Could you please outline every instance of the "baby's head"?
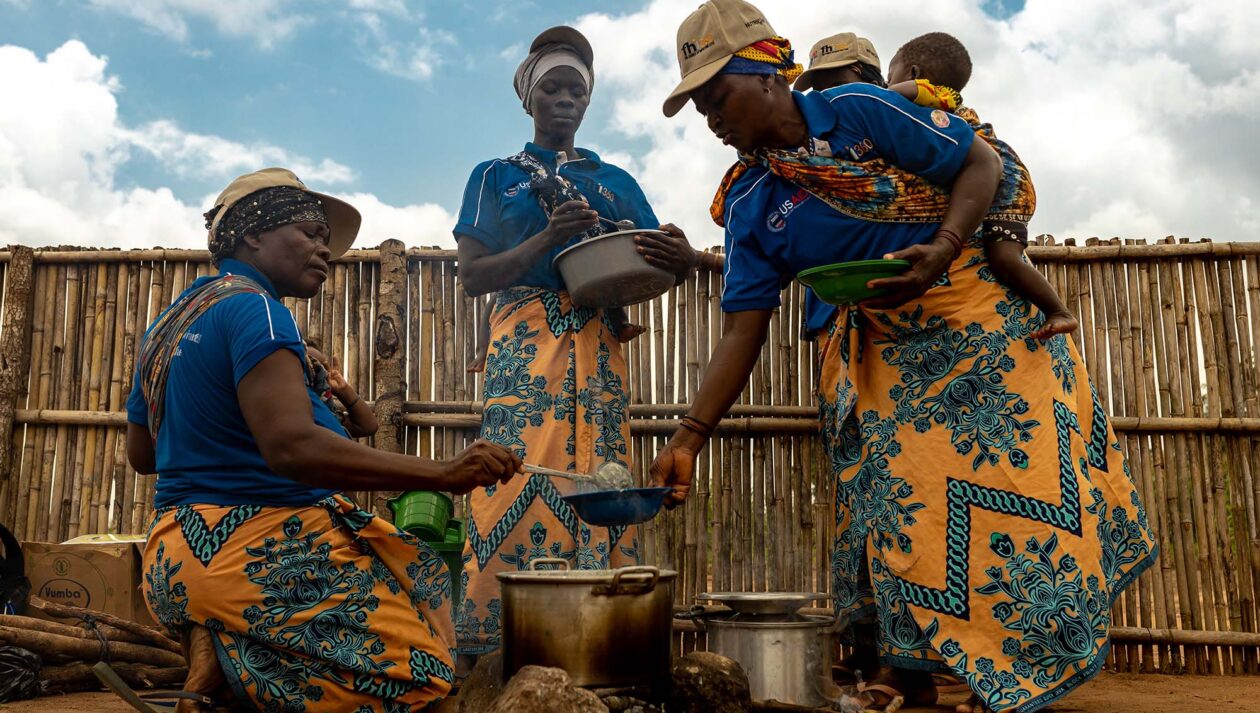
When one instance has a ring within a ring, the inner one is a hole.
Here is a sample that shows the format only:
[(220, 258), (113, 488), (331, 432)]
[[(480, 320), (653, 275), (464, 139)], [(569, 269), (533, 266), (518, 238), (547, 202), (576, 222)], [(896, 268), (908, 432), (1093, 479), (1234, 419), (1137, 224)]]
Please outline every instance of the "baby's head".
[(946, 33), (934, 32), (917, 37), (904, 44), (897, 52), (889, 64), (888, 79), (890, 85), (924, 78), (936, 85), (950, 88), (961, 92), (970, 79), (972, 68), (971, 58), (964, 45), (956, 38)]
[(304, 339), (304, 342), (308, 356), (324, 367), (328, 369), (328, 361), (326, 356), (318, 348), (318, 343), (311, 339)]

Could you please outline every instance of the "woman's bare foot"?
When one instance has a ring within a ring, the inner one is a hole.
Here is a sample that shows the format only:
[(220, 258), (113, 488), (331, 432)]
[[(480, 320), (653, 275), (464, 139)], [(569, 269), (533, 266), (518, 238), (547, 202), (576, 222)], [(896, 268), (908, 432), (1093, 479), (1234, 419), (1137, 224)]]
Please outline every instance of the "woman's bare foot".
[(617, 331), (616, 336), (619, 342), (626, 343), (641, 335), (646, 331), (646, 327), (631, 323), (625, 323), (620, 325)]
[(1043, 326), (1032, 334), (1033, 338), (1040, 340), (1046, 340), (1058, 334), (1070, 334), (1078, 329), (1079, 323), (1075, 316), (1068, 312), (1055, 312), (1047, 315)]

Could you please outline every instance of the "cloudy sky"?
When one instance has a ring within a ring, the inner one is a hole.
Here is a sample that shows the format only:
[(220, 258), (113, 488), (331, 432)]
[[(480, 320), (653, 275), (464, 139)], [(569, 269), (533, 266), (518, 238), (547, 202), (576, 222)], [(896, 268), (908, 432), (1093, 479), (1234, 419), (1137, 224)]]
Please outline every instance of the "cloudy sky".
[[(365, 213), (364, 245), (395, 237), (413, 245), (451, 245), (450, 228), (468, 173), (479, 160), (517, 152), (533, 131), (511, 89), (511, 75), (532, 35), (553, 24), (576, 24), (596, 47), (596, 89), (578, 144), (591, 147), (637, 176), (661, 218), (683, 226), (698, 246), (721, 241), (706, 212), (716, 183), (734, 156), (709, 134), (693, 109), (667, 121), (659, 106), (676, 79), (673, 32), (697, 0), (476, 1), (418, 0), (0, 0), (0, 243), (191, 247), (204, 246), (200, 214), (233, 175), (269, 165), (291, 166), (309, 185), (347, 197)], [(965, 98), (1017, 148), (1033, 172), (1040, 200), (1033, 230), (1068, 237), (1258, 239), (1260, 224), (1260, 9), (1253, 0), (907, 0), (896, 3), (856, 3), (833, 0), (763, 0), (760, 4), (777, 31), (795, 42), (802, 57), (821, 35), (850, 30), (871, 38), (885, 62), (906, 39), (936, 29), (956, 34), (969, 47), (976, 67)]]

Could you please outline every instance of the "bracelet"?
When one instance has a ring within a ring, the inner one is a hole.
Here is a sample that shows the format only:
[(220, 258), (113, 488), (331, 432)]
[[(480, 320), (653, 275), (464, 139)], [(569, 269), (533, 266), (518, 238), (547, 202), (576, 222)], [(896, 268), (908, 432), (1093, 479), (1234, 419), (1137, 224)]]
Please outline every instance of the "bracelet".
[(679, 423), (680, 427), (687, 429), (697, 434), (706, 439), (710, 437), (714, 429), (714, 427), (693, 416), (686, 415), (681, 418)]
[(361, 395), (357, 395), (355, 400), (345, 406), (348, 411), (354, 407), (358, 403), (362, 400)]
[(963, 250), (963, 243), (961, 239), (956, 233), (949, 229), (939, 228), (933, 237), (944, 237), (954, 246), (954, 254), (952, 260), (960, 256)]

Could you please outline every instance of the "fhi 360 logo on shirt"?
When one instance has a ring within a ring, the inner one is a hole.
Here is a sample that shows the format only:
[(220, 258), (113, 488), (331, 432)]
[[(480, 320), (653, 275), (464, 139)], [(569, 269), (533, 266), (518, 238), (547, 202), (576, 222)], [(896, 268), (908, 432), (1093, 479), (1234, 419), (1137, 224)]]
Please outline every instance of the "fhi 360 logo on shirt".
[(810, 195), (808, 191), (801, 189), (771, 211), (766, 220), (766, 226), (772, 232), (780, 232), (787, 226), (787, 218), (801, 205), (809, 199)]

